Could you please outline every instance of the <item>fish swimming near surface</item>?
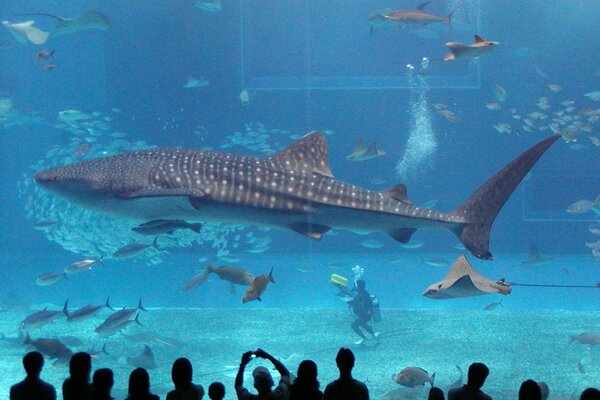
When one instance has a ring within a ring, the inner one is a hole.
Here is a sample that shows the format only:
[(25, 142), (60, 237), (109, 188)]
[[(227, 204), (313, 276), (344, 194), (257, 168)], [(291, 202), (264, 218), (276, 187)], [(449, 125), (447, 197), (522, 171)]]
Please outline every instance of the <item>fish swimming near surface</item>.
[(72, 164), (42, 171), (35, 175), (35, 180), (41, 187), (85, 208), (122, 216), (146, 220), (159, 219), (181, 219), (189, 221), (215, 221), (225, 223), (245, 223), (289, 229), (318, 240), (332, 228), (385, 232), (400, 243), (407, 243), (417, 229), (447, 229), (453, 232), (471, 253), (482, 259), (490, 259), (489, 242), (491, 224), (512, 192), (541, 156), (561, 136), (555, 135), (541, 141), (519, 156), (483, 184), (466, 201), (453, 211), (444, 212), (413, 206), (406, 196), (406, 187), (400, 184), (383, 191), (372, 191), (335, 179), (329, 166), (325, 136), (319, 132), (313, 132), (271, 157), (261, 158), (219, 152), (172, 148), (147, 149)]
[(449, 61), (461, 58), (477, 58), (491, 50), (501, 43), (494, 41), (490, 41), (483, 39), (480, 35), (475, 35), (475, 41), (472, 45), (467, 45), (457, 42), (447, 42), (446, 46), (450, 49), (450, 53), (444, 57), (444, 61)]
[(396, 22), (402, 26), (407, 25), (424, 25), (441, 22), (447, 23), (450, 28), (453, 29), (452, 24), (452, 11), (446, 16), (440, 16), (429, 13), (423, 9), (432, 2), (428, 1), (419, 5), (414, 9), (410, 9), (394, 11), (383, 15), (383, 19)]
[(346, 156), (346, 159), (353, 161), (365, 161), (376, 158), (382, 156), (386, 154), (386, 152), (382, 150), (378, 150), (374, 141), (368, 148), (364, 146), (363, 140), (359, 140), (356, 145), (353, 151), (350, 155)]
[(43, 338), (37, 339), (32, 339), (26, 334), (23, 344), (32, 346), (38, 351), (43, 354), (50, 358), (58, 360), (64, 363), (69, 362), (73, 354), (72, 350), (71, 350), (60, 341), (56, 339)]
[(552, 258), (548, 256), (541, 254), (539, 250), (536, 246), (532, 246), (528, 258), (520, 263), (520, 265), (524, 266), (539, 265), (544, 264), (552, 260)]
[(20, 329), (27, 331), (38, 329), (52, 322), (57, 318), (63, 314), (62, 310), (60, 311), (56, 311), (48, 310), (46, 306), (43, 310), (34, 313), (26, 317), (20, 324)]
[[(241, 267), (229, 266), (222, 266), (218, 267), (208, 264), (205, 270), (193, 277), (184, 284), (183, 289), (185, 291), (193, 289), (197, 287), (208, 279), (211, 274), (215, 274), (222, 280), (230, 282), (232, 286), (235, 285), (250, 286), (256, 278), (251, 272)], [(232, 291), (236, 290), (234, 287)]]
[(89, 258), (78, 260), (65, 267), (64, 273), (69, 274), (74, 274), (82, 271), (91, 270), (94, 265), (98, 263), (104, 265), (103, 260), (104, 262), (103, 256), (99, 257), (101, 258), (95, 259)]
[(510, 294), (512, 290), (509, 285), (504, 283), (502, 280), (495, 282), (485, 277), (473, 268), (464, 255), (460, 255), (456, 260), (443, 280), (428, 287), (423, 293), (424, 296), (434, 299), (445, 299), (476, 296), (483, 295), (490, 293), (497, 293), (505, 295)]
[(251, 284), (248, 288), (242, 299), (242, 304), (253, 300), (263, 301), (260, 296), (264, 293), (269, 282), (275, 283), (275, 282), (272, 276), (273, 269), (272, 267), (268, 276), (262, 275), (255, 278)]
[(67, 322), (79, 322), (85, 320), (94, 316), (98, 314), (104, 307), (114, 310), (110, 305), (109, 302), (110, 297), (108, 297), (105, 304), (96, 306), (92, 305), (88, 305), (81, 308), (73, 312), (68, 312), (68, 304), (69, 300), (66, 301), (63, 308), (63, 312), (67, 318)]
[(596, 345), (600, 345), (600, 334), (596, 333), (580, 333), (582, 334), (574, 335), (570, 336), (570, 338), (569, 342), (571, 343), (575, 341), (580, 343), (583, 344), (595, 346)]
[(123, 259), (131, 258), (139, 255), (148, 249), (152, 247), (158, 249), (157, 242), (158, 236), (156, 236), (151, 244), (146, 244), (137, 242), (131, 243), (120, 248), (114, 252), (112, 256), (116, 258)]
[(133, 231), (139, 234), (146, 235), (173, 234), (176, 230), (183, 229), (188, 229), (196, 233), (200, 233), (202, 224), (198, 223), (191, 223), (181, 220), (172, 220), (156, 219), (158, 220), (149, 221), (131, 229)]
[(132, 357), (126, 357), (126, 362), (130, 365), (137, 368), (154, 369), (156, 366), (154, 355), (152, 349), (148, 345), (144, 345), (144, 349), (139, 355)]
[(68, 279), (66, 273), (48, 272), (50, 273), (45, 273), (39, 276), (36, 280), (36, 284), (40, 286), (48, 286), (53, 284), (64, 278), (64, 279)]
[(429, 382), (432, 388), (434, 386), (435, 374), (429, 375), (427, 371), (419, 367), (406, 367), (396, 374), (392, 374), (392, 380), (402, 386), (408, 387), (412, 388), (418, 386), (424, 385)]

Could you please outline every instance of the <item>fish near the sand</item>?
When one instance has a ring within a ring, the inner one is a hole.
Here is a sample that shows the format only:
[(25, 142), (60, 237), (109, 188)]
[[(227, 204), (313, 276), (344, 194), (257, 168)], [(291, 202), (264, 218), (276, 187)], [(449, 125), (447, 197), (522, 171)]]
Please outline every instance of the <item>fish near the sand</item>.
[(402, 386), (408, 387), (412, 388), (418, 386), (424, 385), (429, 382), (432, 388), (434, 386), (435, 374), (429, 375), (427, 371), (419, 367), (406, 367), (396, 374), (392, 374), (392, 380)]
[[(131, 323), (136, 323), (140, 325), (138, 318), (139, 314), (138, 311), (148, 311), (143, 307), (141, 299), (140, 299), (136, 308), (128, 309), (124, 308), (108, 316), (102, 324), (95, 329), (95, 332), (107, 336), (117, 332), (123, 329)], [(135, 313), (135, 317), (133, 320), (132, 318)]]
[(105, 304), (96, 306), (92, 305), (88, 305), (81, 308), (73, 312), (68, 312), (68, 304), (69, 300), (66, 301), (63, 308), (63, 312), (67, 318), (67, 322), (77, 322), (85, 320), (94, 316), (98, 314), (105, 307), (113, 310), (109, 303), (109, 298), (107, 298)]
[(600, 334), (598, 333), (580, 333), (582, 334), (575, 335), (571, 335), (570, 338), (569, 342), (571, 343), (575, 341), (582, 344), (591, 345), (600, 345)]
[(265, 290), (269, 282), (275, 283), (275, 282), (272, 276), (273, 269), (272, 267), (268, 276), (262, 275), (255, 278), (248, 288), (242, 299), (242, 304), (253, 300), (263, 301), (260, 297)]
[(71, 350), (60, 341), (56, 339), (43, 338), (37, 339), (32, 339), (26, 334), (23, 344), (32, 346), (38, 351), (52, 359), (56, 359), (62, 362), (68, 362), (71, 358), (73, 354), (72, 350)]
[(493, 302), (488, 304), (484, 307), (484, 311), (491, 311), (495, 309), (499, 306), (503, 307), (502, 303), (502, 299), (498, 302)]
[(447, 42), (446, 45), (449, 49), (451, 53), (447, 54), (444, 58), (444, 61), (449, 61), (461, 58), (467, 58), (467, 59), (479, 57), (488, 52), (496, 46), (499, 45), (500, 42), (484, 40), (480, 35), (475, 35), (475, 41), (472, 45), (467, 45), (457, 42)]
[(132, 357), (126, 357), (126, 362), (130, 365), (137, 368), (152, 369), (156, 367), (154, 355), (151, 349), (148, 345), (144, 345), (144, 349), (139, 355)]
[(151, 244), (146, 244), (137, 242), (131, 243), (120, 248), (114, 252), (112, 256), (116, 258), (123, 259), (131, 258), (139, 255), (148, 249), (152, 247), (158, 249), (157, 244), (158, 235)]
[(39, 172), (35, 177), (37, 185), (87, 209), (143, 220), (162, 219), (182, 219), (188, 221), (214, 221), (224, 223), (244, 223), (292, 230), (314, 239), (319, 239), (332, 228), (386, 233), (399, 242), (406, 244), (417, 229), (447, 229), (454, 233), (471, 253), (482, 259), (492, 259), (489, 244), (491, 224), (513, 191), (542, 155), (560, 136), (552, 136), (541, 141), (516, 158), (482, 185), (462, 204), (453, 211), (445, 212), (414, 206), (406, 197), (406, 186), (398, 185), (383, 191), (372, 191), (336, 179), (329, 168), (326, 139), (321, 132), (313, 132), (271, 157), (262, 158), (226, 153), (175, 148), (148, 149), (76, 163)]
[(423, 293), (424, 296), (434, 299), (445, 299), (476, 296), (492, 293), (496, 293), (508, 295), (512, 290), (509, 285), (504, 283), (502, 280), (495, 282), (483, 276), (473, 268), (464, 255), (461, 255), (453, 264), (446, 276), (443, 280), (428, 287)]
[(452, 21), (451, 21), (453, 12), (451, 12), (446, 16), (438, 16), (424, 11), (424, 8), (431, 2), (429, 1), (419, 5), (414, 9), (410, 9), (393, 11), (383, 15), (384, 20), (393, 21), (401, 25), (424, 25), (441, 22), (447, 23), (452, 30)]
[(28, 316), (20, 323), (20, 327), (22, 330), (29, 331), (41, 328), (41, 327), (50, 323), (63, 314), (62, 310), (60, 311), (56, 311), (48, 310), (46, 306), (43, 310), (34, 313)]
[(173, 234), (176, 230), (183, 229), (188, 229), (196, 233), (200, 233), (202, 224), (198, 223), (189, 223), (183, 220), (171, 220), (157, 219), (142, 224), (131, 229), (133, 231), (139, 234), (146, 235)]

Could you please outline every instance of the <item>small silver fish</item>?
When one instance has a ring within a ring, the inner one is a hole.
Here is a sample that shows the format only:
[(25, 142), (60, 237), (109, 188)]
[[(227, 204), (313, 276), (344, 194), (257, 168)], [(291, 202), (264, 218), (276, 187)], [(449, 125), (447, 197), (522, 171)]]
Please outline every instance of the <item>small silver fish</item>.
[(103, 255), (98, 259), (91, 259), (89, 258), (78, 260), (74, 262), (65, 268), (64, 272), (67, 274), (74, 274), (82, 271), (91, 270), (93, 265), (98, 263), (104, 265), (103, 260)]
[(502, 303), (502, 299), (498, 302), (493, 302), (485, 306), (484, 309), (486, 311), (490, 311), (494, 310), (497, 306), (499, 306), (503, 307)]
[(114, 252), (112, 256), (116, 258), (125, 259), (134, 257), (140, 254), (146, 250), (151, 247), (158, 249), (157, 244), (158, 235), (151, 244), (145, 244), (137, 242), (126, 245), (120, 248)]
[(50, 273), (45, 273), (39, 276), (36, 280), (36, 284), (40, 286), (48, 286), (53, 284), (63, 278), (67, 279), (67, 277), (66, 273), (48, 272)]

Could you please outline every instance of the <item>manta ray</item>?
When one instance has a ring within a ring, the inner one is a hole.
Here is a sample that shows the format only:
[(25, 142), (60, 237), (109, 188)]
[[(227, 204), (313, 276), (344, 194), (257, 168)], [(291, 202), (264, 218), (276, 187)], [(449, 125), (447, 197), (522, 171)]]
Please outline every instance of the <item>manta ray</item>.
[(110, 26), (110, 21), (105, 15), (96, 11), (90, 10), (69, 19), (55, 15), (42, 13), (22, 14), (17, 14), (23, 16), (44, 16), (54, 18), (58, 20), (57, 24), (50, 32), (45, 32), (34, 26), (35, 22), (32, 20), (15, 24), (8, 21), (2, 21), (2, 23), (19, 42), (24, 43), (28, 41), (34, 44), (39, 45), (46, 43), (51, 38), (87, 29), (96, 29), (106, 31)]
[(84, 161), (42, 171), (35, 175), (36, 182), (43, 188), (84, 208), (129, 218), (148, 220), (158, 219), (251, 224), (291, 230), (314, 239), (320, 239), (333, 228), (384, 233), (402, 243), (407, 243), (417, 229), (446, 229), (452, 231), (472, 254), (483, 259), (492, 259), (489, 244), (491, 224), (512, 192), (541, 156), (561, 136), (555, 135), (541, 141), (516, 158), (484, 183), (454, 211), (444, 212), (413, 205), (407, 196), (406, 185), (399, 184), (382, 191), (374, 191), (336, 179), (329, 165), (327, 143), (322, 132), (312, 132), (273, 156), (263, 158), (228, 153), (179, 148), (153, 148)]
[(447, 42), (446, 45), (450, 50), (451, 53), (447, 54), (444, 58), (444, 61), (449, 61), (461, 58), (476, 58), (488, 52), (494, 47), (501, 43), (494, 41), (488, 41), (484, 39), (479, 35), (475, 35), (475, 44), (467, 45), (457, 42)]
[(350, 155), (346, 156), (346, 159), (353, 161), (364, 161), (379, 157), (387, 153), (383, 150), (378, 150), (375, 142), (372, 143), (368, 148), (364, 146), (363, 141), (359, 139), (353, 151)]
[(496, 282), (489, 279), (479, 273), (468, 261), (464, 255), (461, 255), (453, 264), (443, 280), (428, 287), (423, 293), (424, 296), (434, 299), (445, 299), (476, 296), (483, 295), (490, 293), (499, 293), (505, 295), (511, 294), (512, 288), (502, 280)]

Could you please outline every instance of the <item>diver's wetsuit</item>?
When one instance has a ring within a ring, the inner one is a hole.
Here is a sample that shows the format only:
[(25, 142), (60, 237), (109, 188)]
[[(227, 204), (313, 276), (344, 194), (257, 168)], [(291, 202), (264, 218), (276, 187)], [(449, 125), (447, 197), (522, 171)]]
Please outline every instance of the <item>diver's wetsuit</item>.
[(360, 329), (361, 326), (366, 331), (372, 335), (375, 335), (371, 327), (368, 323), (372, 317), (372, 301), (369, 293), (364, 289), (358, 288), (355, 296), (348, 304), (352, 309), (357, 318), (351, 325), (352, 329), (362, 338), (367, 339)]

